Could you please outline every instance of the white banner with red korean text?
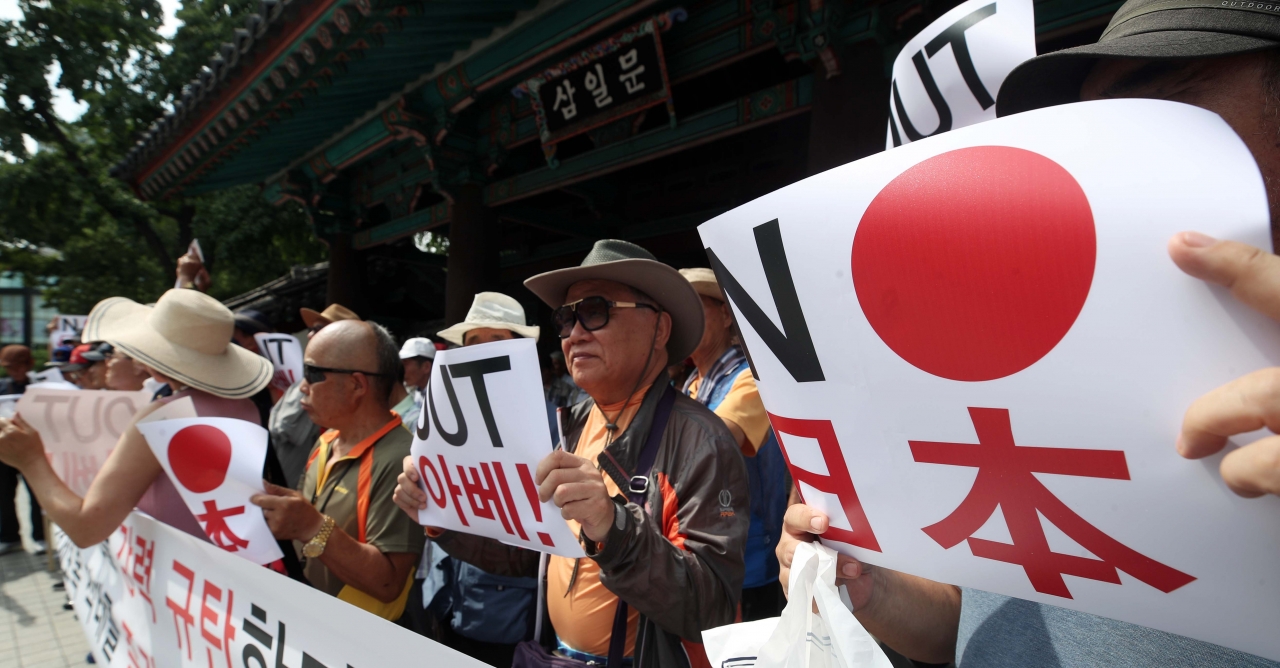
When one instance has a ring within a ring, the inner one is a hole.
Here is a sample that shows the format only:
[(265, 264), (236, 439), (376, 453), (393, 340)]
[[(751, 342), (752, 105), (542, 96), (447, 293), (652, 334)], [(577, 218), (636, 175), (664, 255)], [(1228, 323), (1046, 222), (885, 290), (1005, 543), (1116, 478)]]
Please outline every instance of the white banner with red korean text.
[(891, 80), (886, 150), (930, 136), (996, 118), (996, 98), (1006, 77), (1019, 64), (1036, 56), (1035, 18), (1032, 0), (969, 0), (947, 12), (906, 43), (895, 59)]
[(514, 339), (437, 352), (426, 399), (416, 426), (412, 452), (429, 505), (418, 515), (421, 524), (494, 538), (509, 544), (567, 557), (585, 556), (576, 537), (552, 502), (539, 502), (534, 476), (538, 463), (552, 452), (535, 340)]
[(77, 495), (83, 496), (99, 470), (136, 413), (150, 401), (149, 393), (105, 390), (67, 390), (29, 387), (16, 404), (17, 412), (40, 433), (46, 454), (59, 477)]
[(804, 500), (832, 516), (825, 544), (873, 564), (940, 581), (1093, 613), (1280, 659), (1280, 498), (1243, 499), (1230, 492), (1217, 473), (1221, 455), (1192, 462), (1174, 450), (1184, 413), (1197, 397), (1248, 372), (1280, 364), (1280, 327), (1236, 302), (1228, 292), (1183, 274), (1167, 256), (1169, 238), (1189, 229), (1270, 249), (1268, 196), (1248, 148), (1219, 116), (1191, 106), (1150, 100), (1117, 100), (1052, 107), (955, 130), (818, 174), (723, 214), (699, 228), (711, 263), (733, 306), (770, 419)]
[(56, 526), (53, 538), (69, 598), (82, 625), (98, 665), (114, 668), (267, 668), (285, 666), (313, 668), (370, 668), (427, 664), (444, 668), (478, 668), (484, 664), (278, 573), (230, 555), (206, 543), (135, 511), (107, 541), (89, 548), (79, 549)]
[(261, 508), (248, 502), (252, 495), (264, 492), (262, 473), (267, 451), (268, 432), (261, 427), (243, 420), (209, 417), (141, 421), (136, 426), (210, 540), (218, 547), (257, 564), (268, 564), (284, 556), (267, 525)]

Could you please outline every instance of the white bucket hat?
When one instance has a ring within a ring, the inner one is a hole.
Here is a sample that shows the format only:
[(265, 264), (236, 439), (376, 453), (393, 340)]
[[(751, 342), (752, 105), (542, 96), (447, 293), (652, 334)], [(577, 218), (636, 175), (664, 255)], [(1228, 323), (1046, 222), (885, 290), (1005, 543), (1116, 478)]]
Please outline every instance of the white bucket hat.
[(419, 357), (430, 359), (434, 359), (436, 352), (435, 345), (428, 339), (420, 337), (415, 337), (406, 340), (403, 345), (399, 353), (400, 359), (404, 360)]
[(195, 290), (171, 289), (163, 294), (154, 306), (143, 305), (122, 297), (109, 298), (98, 303), (89, 314), (82, 336), (94, 341), (106, 341), (157, 372), (191, 387), (223, 398), (236, 399), (250, 397), (268, 385), (273, 375), (273, 366), (266, 358), (231, 343), (234, 326), (234, 314), (216, 299)]
[(527, 325), (523, 307), (512, 297), (496, 292), (481, 292), (476, 294), (464, 321), (438, 332), (439, 337), (458, 346), (464, 345), (463, 339), (466, 332), (481, 328), (503, 329), (511, 331), (525, 338), (538, 339), (540, 327)]

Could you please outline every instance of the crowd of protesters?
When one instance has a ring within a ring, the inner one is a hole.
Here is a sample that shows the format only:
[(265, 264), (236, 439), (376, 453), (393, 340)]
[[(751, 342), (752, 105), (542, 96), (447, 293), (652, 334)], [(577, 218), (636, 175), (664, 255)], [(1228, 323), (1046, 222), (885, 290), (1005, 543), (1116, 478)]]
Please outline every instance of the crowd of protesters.
[[(337, 303), (299, 313), (307, 328), (303, 378), (287, 389), (268, 389), (274, 371), (253, 337), (274, 328), (261, 311), (231, 311), (205, 293), (210, 277), (192, 253), (178, 261), (178, 285), (150, 306), (115, 297), (95, 305), (77, 342), (50, 351), (63, 386), (150, 392), (154, 400), (134, 419), (188, 396), (198, 415), (244, 419), (270, 431), (264, 492), (253, 497), (286, 555), (273, 569), (495, 666), (704, 666), (699, 641), (706, 628), (779, 615), (795, 547), (825, 532), (829, 518), (801, 501), (789, 478), (725, 296), (710, 268), (670, 268), (637, 244), (602, 239), (579, 265), (527, 278), (526, 288), (553, 310), (551, 333), (560, 347), (542, 360), (550, 432), (560, 445), (539, 463), (535, 479), (542, 501), (553, 501), (582, 543), (586, 558), (548, 556), (478, 536), (417, 525), (427, 500), (408, 454), (438, 350), (544, 335), (512, 295), (482, 291), (461, 323), (396, 342), (386, 328)], [(1280, 16), (1205, 3), (1132, 0), (1120, 8), (1099, 43), (1035, 58), (1014, 70), (999, 93), (1001, 115), (1081, 99), (1145, 97), (1187, 102), (1219, 113), (1246, 140), (1266, 179), (1275, 219), (1280, 189)], [(1088, 614), (918, 578), (840, 556), (838, 566), (858, 620), (888, 649), (916, 663), (986, 666), (1060, 665), (1276, 665), (1269, 661), (1192, 639)], [(42, 513), (82, 547), (103, 541), (135, 507), (199, 538), (204, 535), (137, 429), (127, 430), (82, 498), (61, 482), (46, 458), (39, 434), (18, 416), (0, 423), (0, 553), (20, 548), (14, 502), (19, 476), (32, 494), (32, 537), (43, 550)], [(1170, 259), (1187, 274), (1229, 288), (1243, 302), (1280, 321), (1280, 257), (1257, 249), (1187, 231), (1169, 241)], [(1268, 368), (1206, 394), (1189, 409), (1176, 448), (1183, 457), (1202, 457), (1222, 449), (1228, 436), (1280, 423), (1275, 369)], [(1225, 483), (1242, 495), (1280, 494), (1280, 447), (1274, 439), (1236, 450), (1221, 463)], [(9, 345), (0, 351), (0, 395), (22, 394), (35, 368), (30, 349)]]

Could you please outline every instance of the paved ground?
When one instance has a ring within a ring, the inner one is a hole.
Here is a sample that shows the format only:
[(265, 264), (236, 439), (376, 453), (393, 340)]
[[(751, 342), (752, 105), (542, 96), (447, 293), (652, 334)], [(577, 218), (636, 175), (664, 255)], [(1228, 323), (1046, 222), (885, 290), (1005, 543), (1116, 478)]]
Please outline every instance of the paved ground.
[[(61, 608), (66, 599), (62, 591), (53, 591), (52, 586), (61, 580), (47, 570), (47, 559), (43, 556), (37, 557), (28, 551), (0, 556), (0, 668), (64, 668), (84, 666), (89, 649), (82, 628), (72, 612)], [(28, 517), (25, 489), (19, 492), (19, 516)], [(22, 533), (28, 550), (33, 550), (28, 526), (23, 525)]]

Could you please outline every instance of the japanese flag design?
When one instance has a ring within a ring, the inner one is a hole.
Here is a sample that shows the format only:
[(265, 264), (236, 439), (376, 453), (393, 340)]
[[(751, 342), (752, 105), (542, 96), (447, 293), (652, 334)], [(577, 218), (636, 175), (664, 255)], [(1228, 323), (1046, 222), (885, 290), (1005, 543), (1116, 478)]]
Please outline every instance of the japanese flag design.
[(156, 457), (213, 544), (227, 551), (259, 564), (266, 564), (282, 558), (283, 554), (266, 524), (261, 508), (248, 502), (253, 494), (263, 492), (262, 473), (266, 455), (268, 434), (264, 428), (242, 420), (206, 417), (163, 420), (136, 424)]
[(1186, 409), (1199, 396), (1240, 375), (1280, 363), (1280, 329), (1218, 289), (1181, 273), (1166, 254), (1168, 239), (1184, 229), (1270, 248), (1267, 199), (1261, 177), (1243, 141), (1216, 115), (1190, 106), (1147, 100), (1118, 100), (1062, 106), (983, 123), (916, 142), (808, 178), (720, 216), (699, 228), (712, 265), (734, 309), (771, 420), (804, 500), (832, 516), (826, 543), (864, 561), (924, 577), (1116, 618), (1280, 659), (1280, 583), (1273, 559), (1280, 550), (1280, 498), (1245, 500), (1230, 493), (1217, 474), (1218, 457), (1196, 462), (1180, 458), (1173, 447)]

